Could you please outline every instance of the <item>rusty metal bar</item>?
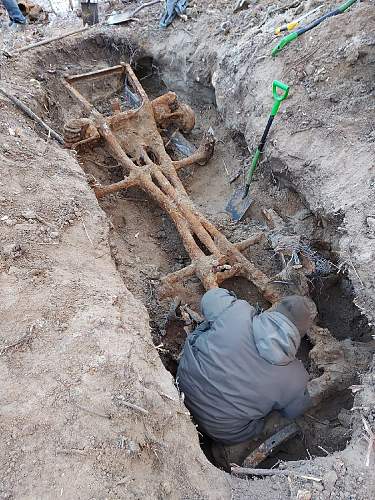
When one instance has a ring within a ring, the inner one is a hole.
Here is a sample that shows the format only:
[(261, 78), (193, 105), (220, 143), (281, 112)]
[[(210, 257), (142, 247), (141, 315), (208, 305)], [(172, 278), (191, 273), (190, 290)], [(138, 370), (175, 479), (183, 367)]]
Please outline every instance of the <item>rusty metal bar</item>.
[(243, 463), (243, 467), (254, 467), (266, 459), (273, 451), (279, 447), (285, 442), (294, 437), (301, 432), (300, 428), (294, 422), (279, 431), (267, 439), (256, 449), (247, 456)]
[(80, 74), (68, 76), (64, 78), (70, 83), (75, 83), (84, 80), (99, 79), (106, 76), (109, 76), (120, 73), (121, 74), (125, 73), (125, 68), (123, 64), (122, 64), (112, 67)]

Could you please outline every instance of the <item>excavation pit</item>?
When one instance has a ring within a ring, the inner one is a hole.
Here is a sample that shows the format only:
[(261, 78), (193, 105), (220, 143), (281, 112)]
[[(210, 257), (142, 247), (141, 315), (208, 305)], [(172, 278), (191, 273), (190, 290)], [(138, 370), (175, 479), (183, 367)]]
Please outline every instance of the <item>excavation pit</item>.
[[(159, 205), (136, 187), (130, 187), (126, 190), (100, 198), (99, 202), (109, 219), (112, 256), (126, 285), (147, 307), (155, 344), (166, 367), (174, 374), (178, 356), (186, 335), (181, 324), (165, 333), (165, 327), (170, 301), (161, 302), (158, 296), (161, 277), (190, 265), (190, 259), (174, 226)], [(191, 198), (207, 218), (213, 220), (227, 238), (234, 243), (251, 236), (260, 228), (267, 233), (270, 229), (259, 207), (264, 204), (276, 211), (282, 220), (295, 220), (299, 231), (312, 240), (316, 240), (318, 222), (313, 215), (303, 220), (300, 214), (309, 210), (294, 190), (280, 187), (276, 198), (266, 177), (257, 179), (254, 195), (255, 202), (245, 223), (233, 225), (224, 213), (225, 200), (230, 196), (231, 188), (224, 167), (229, 164), (235, 169), (248, 159), (248, 154), (232, 132), (225, 129), (213, 105), (204, 100), (200, 102), (196, 95), (190, 97), (188, 93), (183, 98), (195, 111), (198, 126), (186, 137), (197, 147), (203, 131), (213, 127), (218, 140), (214, 157), (204, 167), (188, 167), (181, 177)], [(293, 438), (263, 463), (264, 467), (271, 467), (279, 460), (296, 460), (325, 455), (344, 448), (350, 437), (350, 409), (352, 402), (351, 391), (340, 386), (328, 403), (323, 403), (299, 421), (304, 437)], [(77, 158), (85, 173), (104, 186), (123, 180), (123, 171), (115, 157), (98, 143), (78, 151)], [(330, 321), (326, 304), (340, 302), (348, 315), (352, 314), (360, 333), (364, 327), (355, 317), (355, 310), (347, 307), (350, 302), (350, 285), (341, 278), (330, 286), (331, 294), (329, 300), (315, 285), (315, 295), (320, 315), (320, 326), (332, 329), (333, 336), (340, 340), (361, 337), (361, 333), (353, 336), (350, 328), (337, 334), (335, 328), (340, 318)], [(272, 246), (272, 238), (262, 241), (246, 250), (245, 254), (265, 275), (276, 276), (283, 268)], [(158, 73), (157, 62), (147, 57), (134, 64), (135, 72), (151, 100), (169, 90)], [(115, 110), (107, 100), (119, 99), (118, 88), (106, 87), (102, 94), (99, 85), (82, 89), (105, 117), (111, 116)], [(258, 304), (262, 309), (269, 304), (252, 284), (242, 278), (231, 278), (221, 283), (242, 298)], [(61, 121), (81, 117), (81, 109), (64, 91), (55, 110), (55, 126), (61, 129)], [(108, 55), (107, 39), (100, 47), (101, 64), (97, 60), (90, 65), (87, 59), (84, 68), (77, 65), (70, 69), (70, 74), (78, 74), (119, 63), (120, 59), (113, 53)], [(314, 343), (308, 338), (301, 347), (299, 356), (314, 378), (322, 375), (324, 370), (308, 357)], [(188, 305), (197, 310), (204, 289), (198, 279), (192, 276), (186, 285)], [(61, 75), (50, 84), (50, 92), (57, 92), (61, 80)], [(366, 353), (364, 349), (361, 368), (367, 367)], [(149, 153), (150, 160), (158, 164), (159, 158)], [(290, 293), (284, 284), (281, 288), (283, 293)], [(357, 382), (356, 375), (352, 374), (351, 383)], [(129, 60), (125, 52), (120, 60)], [(366, 333), (366, 340), (372, 331), (369, 327)], [(78, 47), (85, 53), (89, 47)], [(133, 110), (139, 106), (134, 105), (127, 108)], [(350, 385), (346, 379), (342, 385)], [(127, 103), (119, 101), (121, 106)]]

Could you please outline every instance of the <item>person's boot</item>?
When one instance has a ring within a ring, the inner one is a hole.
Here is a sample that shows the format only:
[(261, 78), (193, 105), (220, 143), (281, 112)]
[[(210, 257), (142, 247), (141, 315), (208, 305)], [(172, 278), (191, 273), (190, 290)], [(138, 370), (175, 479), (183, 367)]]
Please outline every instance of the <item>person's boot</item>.
[(226, 446), (221, 443), (215, 442), (211, 442), (211, 454), (215, 466), (229, 473), (231, 472), (231, 467), (226, 449)]
[(258, 438), (252, 438), (241, 443), (228, 445), (216, 442), (212, 442), (211, 447), (211, 453), (216, 466), (230, 473), (232, 464), (241, 467), (245, 459), (261, 442)]
[(26, 22), (24, 23), (15, 22), (11, 21), (9, 25), (9, 29), (13, 31), (24, 31), (26, 28), (27, 23)]

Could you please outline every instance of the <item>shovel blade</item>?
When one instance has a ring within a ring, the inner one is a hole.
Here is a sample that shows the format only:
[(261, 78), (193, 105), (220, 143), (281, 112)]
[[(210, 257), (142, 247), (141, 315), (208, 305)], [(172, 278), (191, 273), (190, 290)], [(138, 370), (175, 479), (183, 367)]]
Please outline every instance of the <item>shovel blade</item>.
[(242, 220), (245, 216), (253, 201), (249, 195), (243, 199), (244, 192), (245, 188), (243, 187), (238, 187), (235, 191), (229, 200), (226, 206), (225, 210), (231, 217), (233, 221), (237, 222)]
[(132, 13), (133, 12), (127, 12), (123, 13), (119, 13), (110, 15), (107, 20), (106, 23), (110, 25), (115, 25), (125, 23), (130, 21), (133, 20)]

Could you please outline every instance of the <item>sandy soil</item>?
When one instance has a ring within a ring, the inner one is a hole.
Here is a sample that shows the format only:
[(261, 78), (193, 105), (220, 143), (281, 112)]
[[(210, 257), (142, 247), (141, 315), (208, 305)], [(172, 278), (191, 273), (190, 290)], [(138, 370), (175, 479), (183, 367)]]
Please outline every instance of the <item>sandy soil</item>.
[[(3, 446), (0, 455), (0, 498), (8, 498), (183, 498), (217, 498), (229, 495), (228, 481), (204, 459), (193, 425), (174, 387), (172, 377), (164, 368), (151, 339), (146, 310), (127, 290), (111, 258), (108, 221), (87, 184), (83, 171), (69, 152), (40, 136), (31, 123), (15, 111), (11, 104), (1, 100), (1, 242), (1, 326), (0, 342), (1, 398), (0, 423)], [(139, 406), (140, 410), (127, 407), (127, 402)], [(13, 127), (17, 130), (13, 137), (8, 130)]]
[[(285, 467), (322, 480), (314, 481), (291, 474), (284, 478), (245, 481), (223, 475), (207, 462), (199, 449), (197, 435), (153, 344), (165, 343), (160, 331), (166, 312), (157, 301), (156, 291), (160, 277), (186, 264), (186, 254), (169, 220), (138, 191), (105, 199), (99, 207), (87, 184), (83, 171), (108, 182), (117, 172), (106, 173), (96, 164), (110, 164), (100, 150), (79, 158), (58, 147), (2, 98), (0, 123), (2, 167), (1, 194), (1, 302), (3, 322), (0, 338), (0, 367), (4, 379), (0, 423), (6, 443), (1, 452), (0, 498), (221, 498), (301, 498), (299, 491), (308, 490), (314, 499), (337, 498), (365, 499), (373, 497), (374, 480), (364, 463), (367, 447), (363, 419), (374, 427), (374, 382), (371, 370), (363, 380), (352, 411), (349, 390), (319, 414), (305, 423), (305, 442), (297, 453), (294, 443), (284, 449), (285, 459), (305, 458), (306, 443), (314, 443), (313, 456), (327, 454), (317, 446), (334, 453), (326, 458), (287, 463)], [(192, 2), (187, 23), (178, 20), (166, 33), (156, 29), (157, 6), (142, 14), (142, 31), (134, 24), (127, 27), (96, 29), (86, 36), (58, 43), (59, 50), (43, 48), (15, 60), (2, 60), (3, 85), (23, 99), (61, 132), (64, 119), (78, 115), (80, 109), (60, 91), (59, 80), (63, 72), (79, 72), (130, 58), (134, 61), (151, 55), (161, 80), (195, 108), (199, 125), (190, 140), (198, 142), (202, 131), (212, 125), (219, 142), (211, 164), (184, 173), (185, 183), (195, 203), (235, 242), (266, 224), (260, 208), (274, 208), (337, 265), (347, 269), (345, 281), (318, 286), (314, 296), (321, 308), (321, 320), (337, 337), (365, 341), (371, 339), (374, 312), (373, 253), (373, 110), (369, 106), (374, 57), (374, 40), (370, 33), (372, 6), (366, 1), (295, 42), (274, 61), (268, 56), (274, 41), (271, 27), (298, 12), (299, 6), (266, 13), (274, 4), (266, 1), (233, 16), (231, 2)], [(286, 81), (293, 87), (273, 130), (253, 186), (254, 204), (245, 223), (233, 226), (222, 211), (233, 187), (227, 177), (245, 164), (260, 135), (271, 105), (269, 82), (276, 78)], [(250, 257), (267, 272), (280, 270), (270, 248), (256, 248)], [(10, 43), (18, 45), (67, 26), (65, 22), (28, 31)], [(313, 216), (301, 222), (298, 214), (305, 210)], [(148, 413), (126, 407), (126, 401), (138, 405)], [(306, 10), (320, 2), (302, 2)]]

